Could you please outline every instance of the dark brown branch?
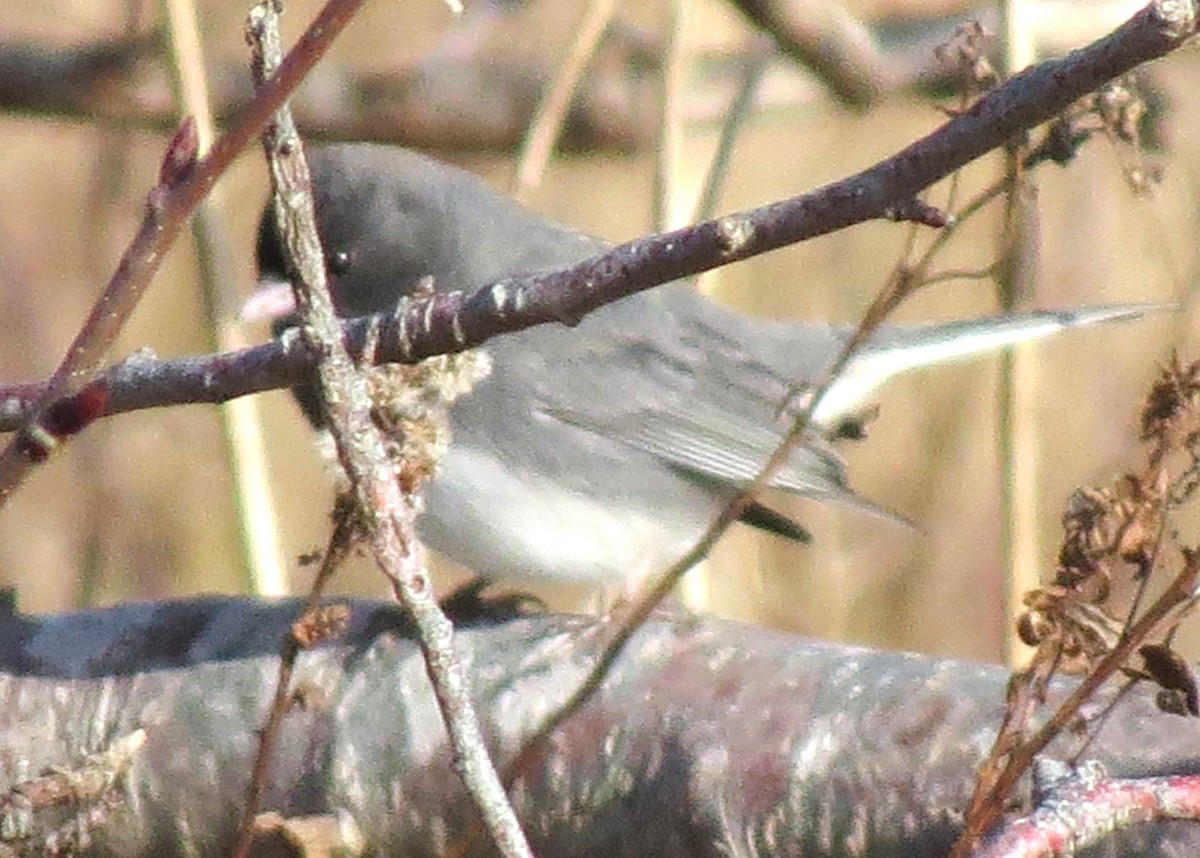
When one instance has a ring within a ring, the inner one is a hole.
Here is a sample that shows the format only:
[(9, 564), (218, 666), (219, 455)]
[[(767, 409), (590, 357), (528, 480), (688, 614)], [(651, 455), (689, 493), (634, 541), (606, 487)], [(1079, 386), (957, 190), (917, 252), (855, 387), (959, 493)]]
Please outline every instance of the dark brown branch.
[[(1021, 74), (981, 98), (970, 109), (901, 152), (863, 172), (798, 197), (679, 230), (630, 242), (607, 254), (559, 272), (511, 279), (467, 297), (454, 293), (435, 296), (432, 311), (421, 301), (398, 313), (400, 328), (423, 338), (428, 331), (438, 335), (439, 345), (429, 353), (457, 350), (477, 341), (482, 328), (494, 334), (497, 315), (503, 315), (503, 331), (517, 330), (537, 321), (574, 322), (596, 307), (657, 284), (684, 277), (875, 218), (908, 201), (925, 188), (987, 152), (1004, 144), (1012, 135), (1046, 121), (1105, 82), (1178, 47), (1195, 32), (1196, 13), (1193, 3), (1166, 0), (1149, 5), (1112, 34), (1062, 59), (1043, 63)], [(571, 290), (570, 284), (586, 284), (586, 288)]]
[(840, 2), (829, 0), (731, 0), (731, 4), (755, 25), (773, 38), (781, 51), (814, 72), (840, 100), (851, 106), (864, 107), (876, 101), (889, 85), (888, 65), (868, 26), (853, 16)]
[[(468, 295), (443, 292), (403, 305), (392, 318), (384, 320), (373, 360), (406, 362), (480, 345), (492, 336), (541, 323), (575, 320), (595, 308), (637, 291), (896, 211), (910, 204), (916, 193), (987, 151), (1002, 145), (1012, 134), (1034, 126), (1107, 81), (1182, 44), (1194, 25), (1191, 4), (1172, 5), (1176, 19), (1163, 18), (1152, 4), (1110, 36), (1067, 57), (1035, 67), (982, 98), (973, 108), (898, 154), (858, 174), (794, 198), (670, 233), (639, 239), (566, 270), (511, 279)], [(197, 402), (215, 402), (307, 380), (314, 365), (292, 339), (282, 346), (273, 344), (222, 355), (159, 362), (145, 356), (134, 356), (109, 372), (107, 413), (113, 414), (146, 407)], [(0, 401), (0, 430), (13, 430), (41, 389), (37, 384), (11, 389)], [(346, 325), (351, 356), (361, 358), (369, 323), (360, 320)]]

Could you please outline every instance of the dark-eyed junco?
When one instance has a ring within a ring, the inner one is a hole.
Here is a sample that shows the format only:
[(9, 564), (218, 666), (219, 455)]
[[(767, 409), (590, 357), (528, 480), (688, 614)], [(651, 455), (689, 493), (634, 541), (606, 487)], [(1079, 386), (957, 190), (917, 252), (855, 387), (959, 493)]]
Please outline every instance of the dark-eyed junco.
[[(587, 316), (575, 329), (549, 324), (494, 339), (485, 345), (492, 373), (451, 407), (453, 440), (428, 488), (419, 532), (430, 546), (484, 576), (619, 585), (666, 566), (690, 546), (723, 504), (757, 472), (785, 431), (778, 411), (798, 387), (819, 377), (849, 333), (846, 329), (749, 319), (719, 307), (681, 281), (627, 298)], [(607, 243), (541, 217), (488, 188), (471, 174), (398, 148), (347, 144), (310, 151), (317, 216), (339, 313), (348, 317), (386, 310), (430, 276), (437, 290), (471, 290), (515, 274), (563, 267), (607, 250)], [(819, 406), (816, 429), (772, 483), (780, 491), (872, 508), (852, 492), (827, 435), (879, 385), (899, 373), (1091, 323), (1138, 317), (1146, 308), (1119, 305), (881, 330), (855, 358)], [(270, 214), (260, 230), (258, 256), (263, 278), (278, 282), (285, 269)], [(801, 539), (804, 529), (760, 503), (747, 511), (746, 522)], [(251, 300), (265, 306), (268, 291)]]

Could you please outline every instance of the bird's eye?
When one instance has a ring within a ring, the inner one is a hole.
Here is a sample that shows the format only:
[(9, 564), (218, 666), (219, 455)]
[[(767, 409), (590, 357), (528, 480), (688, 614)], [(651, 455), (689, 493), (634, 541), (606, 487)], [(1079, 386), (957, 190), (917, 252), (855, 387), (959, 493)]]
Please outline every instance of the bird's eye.
[(338, 275), (346, 273), (351, 268), (352, 256), (348, 251), (336, 251), (328, 256), (328, 268), (331, 274)]

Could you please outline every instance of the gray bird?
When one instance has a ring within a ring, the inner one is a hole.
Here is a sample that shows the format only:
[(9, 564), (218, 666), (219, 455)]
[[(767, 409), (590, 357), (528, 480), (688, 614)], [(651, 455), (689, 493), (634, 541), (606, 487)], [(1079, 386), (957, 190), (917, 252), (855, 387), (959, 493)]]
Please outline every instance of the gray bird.
[[(665, 567), (688, 549), (724, 503), (756, 474), (787, 428), (779, 409), (797, 389), (819, 378), (851, 330), (822, 325), (790, 324), (743, 317), (706, 300), (683, 281), (631, 296), (588, 315), (575, 329), (550, 324), (495, 338), (484, 346), (494, 364), (490, 375), (451, 406), (453, 441), (428, 489), (419, 533), (429, 546), (484, 576), (619, 586)], [(347, 318), (389, 309), (429, 277), (437, 290), (472, 290), (510, 276), (562, 267), (602, 253), (611, 245), (540, 216), (489, 189), (471, 174), (398, 148), (346, 144), (310, 151), (317, 217), (338, 312)], [(823, 399), (815, 416), (818, 427), (771, 482), (775, 490), (877, 510), (852, 492), (829, 438), (877, 387), (897, 374), (1092, 323), (1135, 318), (1149, 308), (1119, 305), (880, 330)], [(279, 282), (285, 267), (269, 206), (259, 232), (258, 259), (264, 282)], [(760, 502), (748, 510), (743, 521), (798, 540), (808, 537), (803, 528)], [(320, 420), (311, 391), (297, 393), (311, 418)], [(264, 285), (253, 302), (264, 307), (276, 293)], [(282, 317), (276, 331), (295, 321)]]

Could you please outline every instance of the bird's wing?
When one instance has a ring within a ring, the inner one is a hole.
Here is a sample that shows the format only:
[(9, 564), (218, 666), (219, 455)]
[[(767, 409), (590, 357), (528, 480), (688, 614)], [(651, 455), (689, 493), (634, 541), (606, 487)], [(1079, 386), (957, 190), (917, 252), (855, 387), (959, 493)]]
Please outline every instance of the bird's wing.
[[(660, 404), (604, 413), (547, 406), (544, 412), (555, 419), (646, 452), (695, 481), (713, 485), (727, 492), (750, 484), (785, 437), (782, 430), (776, 432), (746, 420), (732, 420), (716, 409), (696, 403), (685, 411)], [(830, 444), (811, 432), (792, 451), (786, 463), (778, 469), (769, 482), (769, 487), (807, 498), (850, 506), (913, 528), (913, 522), (856, 494), (847, 482), (844, 463)], [(749, 523), (797, 539), (805, 538), (769, 522), (777, 517), (795, 524), (769, 508), (754, 507)]]
[[(653, 302), (641, 301), (622, 310), (619, 304), (583, 324), (604, 324), (604, 337), (573, 336), (564, 330), (563, 341), (552, 348), (558, 357), (568, 354), (569, 368), (562, 363), (540, 377), (534, 397), (534, 409), (554, 419), (649, 453), (691, 478), (731, 491), (749, 484), (781, 442), (789, 425), (778, 414), (792, 384), (748, 353), (739, 342), (700, 325), (676, 307), (667, 312)], [(808, 432), (773, 478), (770, 487), (807, 497), (844, 502), (880, 511), (857, 497), (848, 486), (842, 460), (819, 431)]]
[[(749, 421), (729, 419), (715, 409), (697, 404), (685, 412), (674, 406), (649, 406), (602, 415), (564, 407), (546, 407), (543, 412), (557, 419), (641, 449), (678, 468), (708, 480), (740, 487), (750, 482), (782, 440), (783, 433), (752, 425)], [(806, 439), (773, 478), (771, 487), (810, 497), (825, 497), (848, 492), (842, 461), (829, 446)]]

